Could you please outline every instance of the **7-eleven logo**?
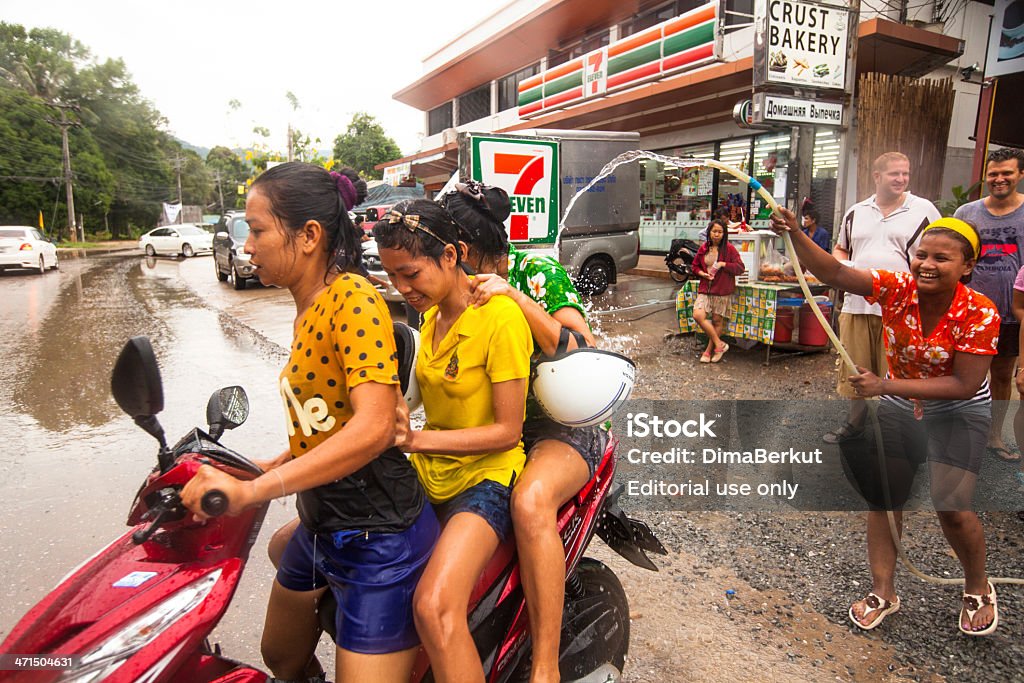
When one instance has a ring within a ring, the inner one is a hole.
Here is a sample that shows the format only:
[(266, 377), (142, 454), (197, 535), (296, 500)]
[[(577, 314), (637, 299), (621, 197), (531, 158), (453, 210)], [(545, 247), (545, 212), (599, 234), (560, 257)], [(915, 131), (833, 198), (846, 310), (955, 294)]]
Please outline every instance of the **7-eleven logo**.
[(557, 232), (557, 196), (553, 194), (553, 178), (557, 148), (554, 143), (538, 144), (532, 141), (511, 141), (481, 140), (479, 144), (480, 180), (485, 183), (501, 187), (510, 195), (511, 212), (507, 226), (511, 240), (518, 241), (552, 239)]
[(606, 71), (607, 57), (607, 48), (601, 48), (584, 56), (584, 96), (588, 97), (605, 94), (607, 86), (607, 75)]

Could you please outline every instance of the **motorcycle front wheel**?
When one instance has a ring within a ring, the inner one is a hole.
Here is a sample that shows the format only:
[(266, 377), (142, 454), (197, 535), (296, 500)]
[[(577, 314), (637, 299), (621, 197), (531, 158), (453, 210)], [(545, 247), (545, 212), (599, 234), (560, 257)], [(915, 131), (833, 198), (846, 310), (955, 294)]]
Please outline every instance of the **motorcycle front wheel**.
[[(620, 681), (629, 645), (630, 629), (628, 600), (620, 581), (611, 569), (596, 559), (584, 557), (566, 583), (566, 594), (560, 643), (559, 664), (561, 679), (564, 683), (598, 681)], [(511, 681), (529, 681), (530, 657), (525, 656), (511, 677)]]

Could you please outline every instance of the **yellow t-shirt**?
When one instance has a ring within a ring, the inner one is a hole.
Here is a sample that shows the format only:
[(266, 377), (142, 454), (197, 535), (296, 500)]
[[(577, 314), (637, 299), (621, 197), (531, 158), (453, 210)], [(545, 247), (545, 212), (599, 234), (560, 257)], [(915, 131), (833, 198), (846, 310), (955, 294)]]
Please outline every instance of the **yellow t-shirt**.
[[(450, 430), (477, 427), (494, 423), (492, 384), (517, 379), (528, 379), (533, 343), (529, 327), (518, 305), (510, 298), (498, 295), (479, 308), (467, 307), (433, 353), (432, 348), (437, 308), (425, 312), (416, 372), (427, 420), (424, 430)], [(435, 503), (444, 502), (475, 485), (489, 479), (507, 486), (526, 464), (522, 441), (508, 451), (469, 455), (413, 453), (411, 459), (430, 500)], [(523, 383), (524, 399), (528, 387)]]
[(372, 382), (388, 385), (398, 384), (396, 352), (391, 319), (386, 304), (374, 288), (361, 275), (341, 274), (318, 296), (303, 316), (294, 337), (288, 364), (279, 375), (279, 388), (285, 409), (291, 452), (297, 458), (323, 441), (346, 424), (353, 415), (349, 392), (361, 383)]

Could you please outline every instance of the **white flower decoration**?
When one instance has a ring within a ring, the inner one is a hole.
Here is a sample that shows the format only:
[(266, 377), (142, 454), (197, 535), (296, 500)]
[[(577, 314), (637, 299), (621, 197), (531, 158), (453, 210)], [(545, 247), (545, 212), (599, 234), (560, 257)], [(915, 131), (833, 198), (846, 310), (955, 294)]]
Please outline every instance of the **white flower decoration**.
[(949, 359), (949, 354), (940, 347), (930, 347), (925, 352), (925, 356), (932, 365), (937, 365), (942, 363)]
[(544, 285), (546, 281), (546, 276), (541, 272), (539, 272), (528, 279), (527, 284), (533, 297), (538, 299), (542, 297), (546, 294), (546, 289)]
[(573, 292), (566, 292), (565, 296), (568, 302), (580, 304), (580, 300), (577, 294)]
[(905, 362), (912, 362), (916, 360), (918, 350), (916, 346), (912, 344), (908, 344), (907, 346), (902, 349), (901, 354)]
[(916, 317), (912, 314), (907, 314), (904, 321), (905, 325), (910, 329), (913, 330), (917, 329), (917, 322)]

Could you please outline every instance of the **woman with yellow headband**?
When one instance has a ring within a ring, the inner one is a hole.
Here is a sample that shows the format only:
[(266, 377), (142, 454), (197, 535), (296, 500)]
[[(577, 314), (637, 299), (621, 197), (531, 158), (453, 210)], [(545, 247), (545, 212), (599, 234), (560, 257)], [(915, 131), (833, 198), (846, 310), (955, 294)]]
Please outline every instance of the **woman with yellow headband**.
[[(979, 254), (980, 239), (974, 226), (955, 218), (943, 218), (928, 225), (911, 260), (909, 273), (850, 268), (816, 246), (798, 226), (794, 213), (782, 208), (772, 216), (772, 229), (778, 233), (789, 232), (800, 262), (822, 282), (881, 304), (889, 372), (883, 379), (860, 367), (849, 379), (860, 397), (880, 396), (878, 416), (890, 484), (909, 486), (919, 463), (928, 461), (932, 497), (943, 532), (964, 569), (965, 589), (957, 627), (968, 636), (991, 634), (999, 623), (995, 591), (986, 574), (985, 541), (981, 523), (971, 507), (975, 485), (985, 451), (992, 413), (987, 374), (998, 342), (999, 316), (992, 301), (966, 286)], [(897, 556), (885, 510), (874, 504), (868, 514), (868, 553), (873, 591), (850, 607), (849, 618), (860, 629), (871, 630), (902, 606), (893, 582)], [(899, 507), (906, 490), (894, 491), (887, 507)], [(898, 530), (902, 531), (902, 509), (893, 509)]]

